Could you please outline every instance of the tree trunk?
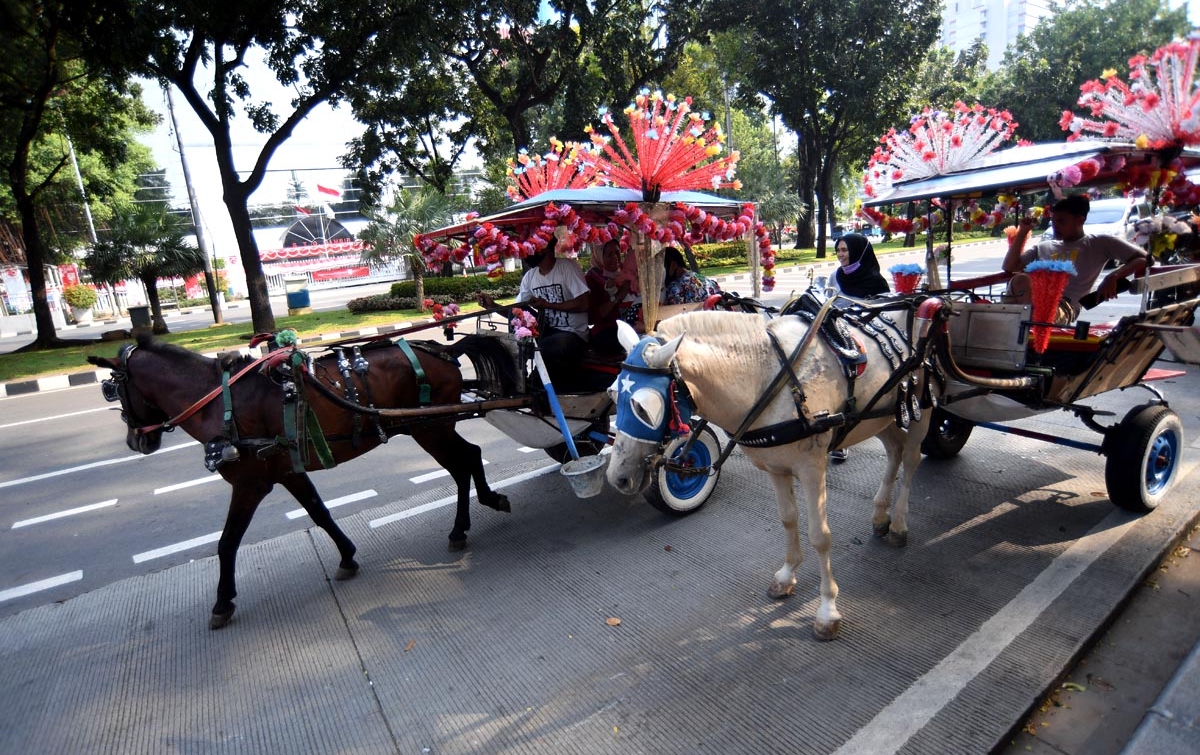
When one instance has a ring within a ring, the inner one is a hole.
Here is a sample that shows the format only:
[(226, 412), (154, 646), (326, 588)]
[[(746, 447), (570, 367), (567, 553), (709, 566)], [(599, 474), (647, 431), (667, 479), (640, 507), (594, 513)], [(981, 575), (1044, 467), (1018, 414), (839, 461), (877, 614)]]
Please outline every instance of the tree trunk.
[[(817, 245), (814, 230), (814, 220), (820, 216), (812, 210), (817, 207), (815, 200), (815, 185), (818, 172), (811, 150), (807, 149), (807, 145), (811, 144), (811, 138), (801, 136), (797, 153), (799, 170), (797, 186), (800, 200), (809, 210), (807, 217), (801, 215), (797, 219), (796, 249), (815, 248)], [(818, 249), (818, 257), (823, 257), (823, 250)]]
[(33, 199), (25, 192), (23, 184), (20, 191), (14, 191), (16, 203), (21, 217), (22, 235), (31, 289), (33, 310), (36, 328), (36, 338), (29, 348), (34, 349), (56, 348), (65, 344), (57, 335), (46, 290), (46, 279), (44, 267), (44, 252)]
[(165, 334), (170, 332), (167, 326), (162, 312), (161, 301), (158, 290), (156, 277), (147, 275), (139, 279), (144, 288), (151, 311), (152, 321), (152, 332), (157, 335)]
[(230, 215), (248, 288), (248, 298), (250, 305), (254, 333), (276, 333), (276, 324), (270, 301), (269, 292), (258, 249), (253, 236), (251, 220), (247, 205), (247, 196), (239, 186), (230, 186), (227, 179), (223, 177), (225, 184), (225, 203)]
[(832, 186), (833, 158), (827, 153), (822, 160), (816, 188), (820, 222), (816, 249), (818, 258), (826, 258), (826, 230), (832, 228), (834, 216), (834, 207)]
[(412, 268), (417, 311), (425, 312), (424, 302), (425, 298), (424, 279), (424, 271), (422, 262), (414, 259)]

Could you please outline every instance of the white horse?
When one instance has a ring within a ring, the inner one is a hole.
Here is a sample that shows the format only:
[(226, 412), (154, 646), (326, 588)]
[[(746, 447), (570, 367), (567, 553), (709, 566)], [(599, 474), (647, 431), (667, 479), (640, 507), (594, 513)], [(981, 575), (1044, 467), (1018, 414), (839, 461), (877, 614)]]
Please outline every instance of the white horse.
[[(785, 563), (774, 575), (767, 594), (779, 600), (791, 594), (802, 557), (793, 477), (799, 480), (808, 506), (809, 540), (818, 557), (821, 571), (821, 602), (812, 631), (818, 639), (835, 639), (842, 619), (835, 604), (838, 590), (830, 569), (831, 536), (826, 517), (826, 475), (829, 451), (879, 436), (887, 452), (887, 468), (873, 502), (874, 534), (900, 547), (906, 543), (909, 492), (932, 411), (914, 406), (926, 396), (923, 356), (916, 354), (901, 329), (875, 319), (876, 331), (854, 336), (867, 360), (852, 380), (833, 346), (811, 332), (808, 320), (789, 315), (768, 321), (734, 312), (707, 311), (684, 314), (661, 322), (656, 334), (668, 342), (649, 336), (639, 340), (632, 328), (622, 330), (621, 340), (630, 355), (614, 386), (617, 394), (617, 433), (607, 471), (608, 482), (625, 495), (639, 492), (648, 484), (659, 443), (671, 424), (678, 426), (677, 393), (689, 394), (697, 415), (729, 432), (755, 466), (770, 475), (787, 540)], [(887, 510), (901, 461), (905, 467), (892, 515)], [(898, 395), (907, 415), (907, 431), (898, 425)], [(828, 305), (816, 317), (828, 314)]]

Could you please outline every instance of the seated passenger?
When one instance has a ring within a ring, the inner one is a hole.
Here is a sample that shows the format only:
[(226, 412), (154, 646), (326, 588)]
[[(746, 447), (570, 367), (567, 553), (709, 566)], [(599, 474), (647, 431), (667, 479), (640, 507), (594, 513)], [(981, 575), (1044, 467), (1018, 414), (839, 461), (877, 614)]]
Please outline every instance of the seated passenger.
[(839, 267), (830, 278), (830, 286), (838, 290), (847, 296), (862, 299), (884, 294), (890, 293), (890, 286), (881, 273), (879, 264), (870, 241), (863, 235), (856, 233), (842, 235), (836, 242), (835, 253), (839, 263)]
[[(588, 326), (589, 288), (577, 260), (555, 257), (556, 238), (552, 236), (548, 244), (542, 252), (526, 258), (533, 266), (522, 277), (517, 302), (527, 304), (537, 310), (540, 330), (536, 340), (552, 379), (557, 383), (560, 377), (569, 378), (576, 369), (587, 346)], [(495, 307), (495, 301), (486, 293), (480, 293), (477, 300), (482, 307)]]
[(593, 253), (592, 266), (585, 275), (590, 294), (589, 320), (591, 324), (589, 343), (596, 351), (608, 353), (624, 353), (617, 339), (617, 321), (622, 318), (640, 332), (645, 332), (641, 320), (641, 298), (633, 292), (634, 282), (623, 268), (620, 253), (619, 243), (614, 240), (606, 243)]
[(1071, 260), (1077, 272), (1067, 282), (1054, 322), (1058, 325), (1068, 325), (1078, 317), (1082, 308), (1079, 300), (1087, 294), (1110, 259), (1120, 264), (1102, 280), (1097, 290), (1097, 303), (1114, 298), (1118, 293), (1118, 282), (1145, 269), (1148, 263), (1148, 253), (1141, 248), (1115, 236), (1084, 234), (1083, 229), (1091, 202), (1086, 194), (1078, 194), (1064, 197), (1052, 206), (1051, 215), (1055, 238), (1038, 243), (1023, 251), (1022, 247), (1034, 223), (1033, 218), (1027, 215), (1021, 218), (1003, 262), (1003, 271), (1016, 274), (1009, 282), (1007, 300), (1022, 303), (1033, 302), (1030, 277), (1022, 272), (1028, 264), (1036, 260)]
[(667, 305), (676, 305), (704, 301), (709, 295), (721, 293), (720, 288), (715, 282), (704, 278), (691, 271), (686, 265), (682, 254), (676, 247), (666, 247), (663, 251), (665, 274), (661, 303)]

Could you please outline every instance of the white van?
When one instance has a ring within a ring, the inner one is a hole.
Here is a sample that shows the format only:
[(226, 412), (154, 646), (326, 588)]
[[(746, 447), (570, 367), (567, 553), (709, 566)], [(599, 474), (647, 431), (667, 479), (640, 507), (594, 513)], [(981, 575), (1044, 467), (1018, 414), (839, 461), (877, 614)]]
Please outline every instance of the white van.
[[(1136, 200), (1120, 197), (1119, 198), (1092, 199), (1083, 232), (1092, 235), (1109, 235), (1131, 241), (1134, 234), (1134, 226), (1139, 217)], [(1053, 225), (1042, 235), (1042, 240), (1053, 240)]]
[(1084, 228), (1084, 233), (1094, 235), (1110, 235), (1130, 240), (1133, 234), (1133, 225), (1138, 219), (1136, 204), (1128, 198), (1094, 199), (1090, 205), (1088, 216)]

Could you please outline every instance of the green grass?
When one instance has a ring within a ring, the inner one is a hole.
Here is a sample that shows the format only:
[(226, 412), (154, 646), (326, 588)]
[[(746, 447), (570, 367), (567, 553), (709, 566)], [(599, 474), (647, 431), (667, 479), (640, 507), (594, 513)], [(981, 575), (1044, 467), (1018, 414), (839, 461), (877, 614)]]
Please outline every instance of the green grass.
[[(60, 335), (64, 341), (78, 340), (81, 345), (58, 349), (0, 355), (0, 383), (52, 375), (67, 374), (96, 369), (85, 361), (88, 354), (113, 358), (128, 340), (97, 342), (93, 340), (75, 339)], [(346, 311), (324, 312), (276, 318), (277, 329), (293, 328), (302, 338), (327, 333), (404, 323), (429, 317), (414, 310), (395, 311), (357, 314)], [(244, 347), (253, 334), (252, 325), (247, 322), (168, 333), (159, 337), (163, 340), (203, 354)]]

